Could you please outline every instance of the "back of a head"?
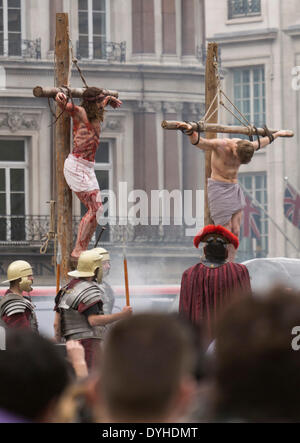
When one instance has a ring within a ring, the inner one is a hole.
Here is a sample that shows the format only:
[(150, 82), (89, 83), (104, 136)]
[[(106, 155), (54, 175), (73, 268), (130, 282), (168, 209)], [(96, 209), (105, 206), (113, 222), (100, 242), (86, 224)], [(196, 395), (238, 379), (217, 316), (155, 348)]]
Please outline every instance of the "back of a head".
[(109, 333), (103, 355), (103, 361), (101, 379), (101, 388), (105, 406), (110, 417), (115, 421), (152, 421), (164, 417), (183, 377), (190, 377), (194, 369), (194, 358), (193, 347), (190, 332), (175, 316), (164, 314), (145, 314), (136, 315), (116, 324)]
[(7, 331), (6, 344), (6, 350), (0, 351), (0, 408), (5, 410), (13, 414), (30, 420), (37, 421), (43, 420), (45, 414), (50, 405), (56, 401), (68, 384), (69, 380), (69, 376), (67, 364), (64, 358), (50, 341), (30, 331), (24, 330), (15, 330), (11, 329)]
[(216, 360), (217, 396), (216, 413), (217, 417), (227, 419), (243, 419), (253, 421), (299, 421), (300, 413), (300, 399), (299, 395), (300, 381), (300, 353), (293, 350), (291, 345), (292, 339), (292, 330), (295, 326), (300, 325), (300, 296), (284, 289), (277, 288), (264, 297), (242, 299), (230, 306), (219, 325), (216, 343)]
[(254, 152), (254, 148), (252, 144), (252, 143), (246, 140), (239, 140), (237, 143), (237, 153), (241, 164), (248, 164), (251, 160), (253, 156)]
[(206, 258), (213, 260), (226, 260), (228, 256), (228, 252), (226, 244), (217, 241), (213, 241), (213, 242), (207, 244), (204, 248), (204, 253)]

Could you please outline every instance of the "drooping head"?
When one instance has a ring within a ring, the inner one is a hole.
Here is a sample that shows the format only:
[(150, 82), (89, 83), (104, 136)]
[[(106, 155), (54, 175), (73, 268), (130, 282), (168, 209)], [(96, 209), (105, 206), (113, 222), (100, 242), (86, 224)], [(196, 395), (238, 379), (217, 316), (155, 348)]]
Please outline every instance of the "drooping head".
[(251, 160), (255, 151), (252, 143), (246, 140), (239, 140), (237, 143), (237, 147), (236, 152), (241, 164), (248, 164)]
[(82, 96), (82, 100), (81, 105), (85, 110), (89, 121), (96, 120), (103, 121), (104, 110), (101, 104), (105, 97), (102, 89), (95, 87), (88, 87), (84, 92)]

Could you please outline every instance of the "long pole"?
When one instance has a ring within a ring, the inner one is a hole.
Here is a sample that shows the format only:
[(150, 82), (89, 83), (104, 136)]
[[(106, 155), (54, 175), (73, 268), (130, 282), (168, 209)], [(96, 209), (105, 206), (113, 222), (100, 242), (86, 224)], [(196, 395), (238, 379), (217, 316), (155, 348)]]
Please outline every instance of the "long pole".
[(130, 306), (129, 289), (128, 273), (127, 260), (126, 254), (124, 250), (124, 270), (125, 286), (126, 302), (126, 306)]
[[(211, 105), (217, 93), (218, 89), (217, 65), (218, 57), (218, 47), (217, 43), (213, 42), (208, 44), (207, 53), (206, 63), (205, 86), (205, 104), (206, 112)], [(207, 187), (208, 179), (211, 175), (211, 151), (205, 151), (205, 198), (204, 221), (205, 225), (213, 223), (210, 216), (209, 208), (208, 204)], [(208, 122), (211, 123), (218, 123), (218, 100), (215, 100), (211, 108), (212, 115)], [(206, 131), (206, 139), (211, 139), (217, 137), (214, 133)]]
[[(55, 133), (56, 143), (56, 166), (57, 200), (57, 227), (58, 241), (61, 247), (61, 277), (63, 281), (67, 281), (67, 273), (70, 269), (70, 256), (72, 248), (73, 239), (72, 232), (72, 193), (65, 180), (63, 172), (64, 162), (70, 152), (70, 118), (65, 112), (56, 123), (56, 129)], [(56, 67), (56, 86), (67, 85), (68, 83), (70, 67), (69, 32), (68, 14), (59, 12), (56, 16), (56, 36), (55, 45)], [(57, 117), (61, 111), (57, 108)]]

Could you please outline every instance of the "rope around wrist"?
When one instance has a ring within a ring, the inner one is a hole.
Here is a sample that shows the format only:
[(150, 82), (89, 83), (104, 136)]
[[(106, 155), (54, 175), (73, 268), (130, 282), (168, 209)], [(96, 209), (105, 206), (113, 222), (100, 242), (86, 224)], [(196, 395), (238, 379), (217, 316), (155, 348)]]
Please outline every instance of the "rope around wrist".
[(197, 128), (198, 136), (196, 143), (191, 143), (196, 146), (197, 145), (199, 144), (200, 140), (201, 129), (199, 123), (197, 122), (193, 122), (197, 124)]
[(271, 134), (271, 133), (266, 125), (264, 125), (263, 128), (265, 129), (265, 133), (268, 138), (269, 138), (269, 142), (270, 144), (275, 140), (273, 134)]

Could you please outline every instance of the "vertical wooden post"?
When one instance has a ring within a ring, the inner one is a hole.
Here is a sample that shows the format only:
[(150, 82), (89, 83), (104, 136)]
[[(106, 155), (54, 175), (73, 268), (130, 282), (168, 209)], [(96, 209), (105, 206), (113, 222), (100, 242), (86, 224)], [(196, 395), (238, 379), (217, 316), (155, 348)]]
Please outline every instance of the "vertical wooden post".
[[(205, 106), (207, 111), (211, 103), (214, 99), (217, 92), (218, 81), (217, 74), (218, 48), (218, 44), (213, 42), (208, 44), (207, 53), (206, 64), (205, 87)], [(207, 191), (207, 183), (208, 179), (211, 175), (211, 152), (206, 151), (205, 156), (205, 202), (204, 221), (205, 225), (213, 223), (210, 216), (208, 204)], [(218, 111), (216, 111), (214, 115), (206, 123), (218, 123)], [(206, 132), (206, 139), (216, 138), (217, 134), (213, 133)], [(211, 109), (210, 113), (216, 109), (218, 105), (218, 100), (216, 100)]]
[[(61, 272), (62, 282), (67, 280), (67, 273), (70, 269), (70, 256), (72, 249), (73, 240), (72, 223), (72, 193), (65, 180), (63, 170), (64, 162), (70, 151), (70, 117), (65, 113), (57, 120), (55, 133), (56, 143), (56, 172), (57, 194), (57, 228), (58, 240), (60, 244), (62, 256), (61, 265)], [(70, 65), (69, 36), (69, 31), (68, 14), (59, 12), (56, 16), (56, 37), (55, 42), (56, 70), (56, 87), (68, 84)], [(57, 107), (57, 116), (62, 110)]]

